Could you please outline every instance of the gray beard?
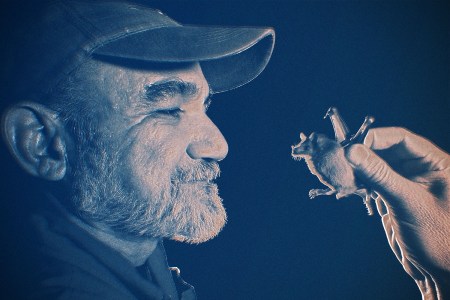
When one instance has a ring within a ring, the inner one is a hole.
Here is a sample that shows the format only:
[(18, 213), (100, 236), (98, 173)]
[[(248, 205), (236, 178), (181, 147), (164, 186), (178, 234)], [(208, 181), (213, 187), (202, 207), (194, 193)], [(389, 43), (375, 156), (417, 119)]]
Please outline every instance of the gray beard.
[(215, 237), (221, 230), (226, 222), (226, 213), (218, 193), (217, 185), (211, 182), (219, 175), (219, 168), (217, 162), (207, 162), (199, 160), (193, 165), (181, 167), (175, 170), (169, 182), (158, 182), (159, 178), (154, 178), (158, 191), (153, 191), (151, 199), (143, 198), (139, 187), (128, 179), (131, 174), (120, 162), (125, 161), (118, 155), (111, 155), (108, 148), (97, 145), (92, 145), (80, 153), (77, 164), (74, 168), (72, 201), (81, 217), (88, 222), (98, 222), (105, 225), (119, 233), (134, 236), (146, 236), (158, 238), (166, 238), (191, 243), (200, 243)]

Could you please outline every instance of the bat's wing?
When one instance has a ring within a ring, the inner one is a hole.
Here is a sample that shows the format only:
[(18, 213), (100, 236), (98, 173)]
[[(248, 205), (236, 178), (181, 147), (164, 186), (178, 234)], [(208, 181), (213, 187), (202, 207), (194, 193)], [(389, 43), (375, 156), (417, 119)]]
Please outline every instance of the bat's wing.
[(344, 141), (348, 140), (350, 137), (349, 130), (345, 122), (339, 113), (337, 109), (337, 108), (332, 107), (330, 108), (329, 108), (324, 118), (329, 117), (332, 123), (335, 135), (336, 140), (338, 143), (342, 143)]

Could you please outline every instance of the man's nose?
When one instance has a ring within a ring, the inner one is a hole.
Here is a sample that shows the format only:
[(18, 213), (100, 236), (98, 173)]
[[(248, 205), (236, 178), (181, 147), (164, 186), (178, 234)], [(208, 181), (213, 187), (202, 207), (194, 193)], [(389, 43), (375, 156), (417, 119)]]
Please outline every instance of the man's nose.
[(200, 126), (195, 126), (195, 132), (193, 135), (193, 139), (187, 148), (186, 153), (193, 159), (208, 159), (218, 161), (223, 160), (226, 156), (228, 152), (228, 145), (224, 137), (220, 131), (214, 123), (207, 117), (203, 119)]

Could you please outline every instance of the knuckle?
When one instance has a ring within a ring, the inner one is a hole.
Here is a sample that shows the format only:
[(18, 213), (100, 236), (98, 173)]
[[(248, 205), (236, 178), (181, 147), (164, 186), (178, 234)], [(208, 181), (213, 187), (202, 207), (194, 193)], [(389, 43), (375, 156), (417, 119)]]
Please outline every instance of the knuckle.
[(370, 181), (375, 184), (382, 184), (384, 185), (389, 183), (390, 179), (390, 172), (389, 168), (386, 163), (385, 163), (380, 160), (371, 159), (368, 163), (367, 166), (367, 170), (366, 170)]
[(348, 159), (352, 162), (356, 164), (360, 164), (364, 162), (365, 159), (366, 161), (369, 154), (366, 150), (364, 145), (358, 144), (354, 144), (349, 147), (346, 151), (346, 155)]
[(409, 130), (403, 127), (393, 127), (397, 132), (397, 134), (405, 139), (412, 136), (415, 136), (415, 134)]

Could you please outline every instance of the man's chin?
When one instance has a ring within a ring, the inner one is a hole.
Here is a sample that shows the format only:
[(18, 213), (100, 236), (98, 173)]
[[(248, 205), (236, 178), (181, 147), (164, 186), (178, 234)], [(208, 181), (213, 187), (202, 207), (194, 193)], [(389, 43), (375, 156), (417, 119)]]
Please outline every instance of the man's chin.
[(192, 244), (197, 244), (205, 242), (212, 239), (218, 235), (225, 225), (227, 219), (225, 211), (222, 213), (214, 215), (209, 214), (207, 217), (210, 220), (202, 222), (200, 224), (196, 222), (192, 222), (188, 225), (189, 229), (184, 231), (179, 231), (173, 234), (170, 239), (181, 242)]
[(174, 234), (170, 239), (178, 242), (182, 242), (190, 244), (199, 244), (210, 240), (216, 237), (220, 232), (224, 226), (226, 222), (226, 220), (225, 219), (219, 229), (210, 230), (206, 231), (202, 230), (202, 233), (197, 235), (191, 234), (186, 235), (180, 234)]
[(179, 193), (176, 200), (177, 204), (173, 210), (175, 217), (173, 221), (175, 230), (169, 238), (176, 241), (197, 244), (207, 241), (218, 235), (226, 223), (227, 218), (225, 208), (223, 207), (222, 200), (219, 196), (216, 184), (204, 181), (197, 181), (199, 182), (184, 183), (179, 186)]

